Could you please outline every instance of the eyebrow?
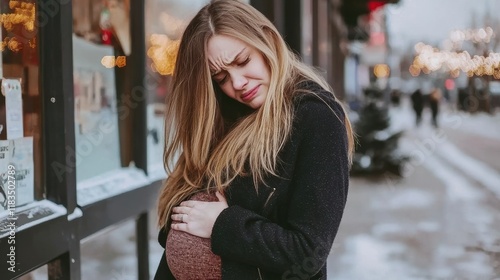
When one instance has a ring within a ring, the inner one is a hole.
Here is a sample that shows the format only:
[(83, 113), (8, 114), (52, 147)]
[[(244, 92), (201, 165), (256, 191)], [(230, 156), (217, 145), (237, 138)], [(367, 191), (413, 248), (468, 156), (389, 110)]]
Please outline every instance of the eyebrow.
[[(240, 56), (246, 49), (246, 47), (245, 47), (239, 51), (233, 58), (230, 63), (225, 63), (223, 60), (222, 62), (224, 66), (228, 66), (235, 62), (234, 61), (238, 60)], [(213, 76), (221, 72), (222, 71), (216, 71), (212, 69), (210, 69), (210, 72), (212, 76)], [(211, 62), (210, 64), (212, 64)]]

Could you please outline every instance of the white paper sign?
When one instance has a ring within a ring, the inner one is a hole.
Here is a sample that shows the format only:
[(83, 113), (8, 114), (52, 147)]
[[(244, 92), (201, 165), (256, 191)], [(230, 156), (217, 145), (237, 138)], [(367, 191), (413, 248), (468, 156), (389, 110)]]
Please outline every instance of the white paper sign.
[(21, 85), (19, 79), (2, 79), (2, 92), (5, 96), (6, 108), (6, 117), (7, 135), (7, 139), (15, 139), (23, 137), (23, 111), (21, 91)]
[(25, 137), (12, 140), (0, 140), (0, 212), (7, 211), (10, 205), (20, 206), (34, 201), (34, 178), (33, 147), (33, 137)]

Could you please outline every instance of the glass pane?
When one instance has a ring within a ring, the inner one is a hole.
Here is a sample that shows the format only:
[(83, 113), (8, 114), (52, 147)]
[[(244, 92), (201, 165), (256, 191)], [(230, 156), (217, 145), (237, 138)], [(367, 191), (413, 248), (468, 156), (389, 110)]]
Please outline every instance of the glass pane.
[(126, 12), (123, 5), (123, 1), (116, 1), (89, 0), (85, 1), (73, 1), (74, 29), (73, 46), (75, 112), (75, 152), (77, 160), (77, 182), (82, 181), (121, 167), (117, 106), (117, 99), (115, 77), (115, 67), (119, 61), (121, 67), (125, 66), (126, 60), (121, 55), (119, 59), (115, 56), (115, 48), (121, 46), (114, 33), (111, 15), (116, 16), (116, 11), (122, 15)]
[(14, 1), (0, 0), (1, 27), (0, 31), (1, 35), (0, 76), (2, 80), (0, 99), (0, 215), (5, 214), (9, 204), (19, 206), (37, 200), (43, 199), (44, 194), (42, 160), (42, 134), (41, 97), (39, 89), (39, 54), (36, 20), (36, 8), (35, 1)]
[[(149, 183), (143, 171), (133, 166), (122, 167), (122, 155), (125, 159), (131, 150), (132, 137), (120, 137), (120, 124), (125, 129), (129, 129), (131, 108), (135, 106), (130, 99), (125, 99), (131, 95), (123, 94), (133, 69), (126, 68), (127, 57), (130, 53), (130, 21), (129, 0), (74, 0), (73, 5), (74, 24), (73, 49), (75, 111), (75, 131), (77, 167), (77, 201), (79, 205), (86, 205), (145, 185)], [(119, 96), (123, 97), (119, 107), (117, 101)]]
[(148, 171), (150, 177), (160, 178), (164, 176), (163, 163), (164, 121), (164, 100), (168, 93), (169, 85), (175, 62), (179, 41), (186, 26), (202, 6), (209, 2), (208, 0), (189, 1), (185, 0), (164, 1), (158, 0), (148, 0), (145, 2), (146, 48), (147, 52), (146, 61), (146, 87), (148, 91), (148, 106), (147, 110), (148, 136), (147, 142), (148, 146)]

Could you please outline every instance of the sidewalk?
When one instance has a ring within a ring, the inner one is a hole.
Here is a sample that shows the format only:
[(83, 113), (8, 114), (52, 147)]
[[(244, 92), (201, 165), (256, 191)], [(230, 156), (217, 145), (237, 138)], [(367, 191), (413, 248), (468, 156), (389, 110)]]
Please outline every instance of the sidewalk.
[(446, 187), (423, 167), (417, 167), (412, 174), (400, 181), (394, 181), (387, 179), (376, 182), (361, 178), (352, 178), (350, 188), (347, 205), (341, 226), (328, 262), (329, 274), (328, 279), (409, 279), (417, 275), (424, 279), (431, 279), (426, 277), (424, 271), (439, 270), (433, 256), (440, 243), (445, 239), (443, 226), (446, 222), (445, 203), (442, 198), (446, 196)]
[[(402, 109), (391, 112), (394, 130), (404, 129), (405, 133), (400, 142), (400, 146), (404, 153), (414, 156), (413, 160), (406, 166), (404, 179), (396, 181), (385, 178), (378, 181), (371, 181), (365, 178), (352, 178), (347, 207), (340, 230), (329, 259), (329, 279), (460, 279), (500, 279), (500, 200), (492, 193), (489, 181), (479, 180), (476, 173), (463, 171), (464, 167), (472, 166), (470, 162), (457, 163), (458, 156), (465, 158), (455, 147), (448, 134), (449, 126), (444, 129), (445, 137), (439, 138), (429, 122), (415, 130), (411, 113)], [(464, 120), (460, 125), (472, 123), (470, 119)], [(469, 157), (467, 161), (479, 161)], [(493, 170), (490, 178), (497, 174)], [(482, 168), (489, 168), (487, 164)]]

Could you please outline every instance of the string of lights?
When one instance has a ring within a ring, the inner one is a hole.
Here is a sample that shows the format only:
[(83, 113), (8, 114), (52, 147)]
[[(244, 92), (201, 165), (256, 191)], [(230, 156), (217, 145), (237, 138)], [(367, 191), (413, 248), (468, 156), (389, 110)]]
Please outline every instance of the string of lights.
[[(442, 69), (449, 72), (451, 77), (457, 78), (461, 72), (466, 73), (468, 77), (477, 76), (492, 76), (496, 79), (500, 79), (500, 53), (491, 51), (486, 55), (472, 55), (466, 51), (461, 51), (443, 50), (420, 42), (415, 45), (416, 55), (409, 69), (411, 76), (419, 76), (421, 73), (428, 74)], [(475, 43), (489, 43), (495, 36), (491, 27), (477, 29), (456, 30), (451, 33), (450, 37), (452, 42), (457, 43), (461, 43), (464, 41), (471, 41)]]
[[(26, 31), (32, 32), (35, 28), (35, 13), (36, 15), (35, 4), (21, 1), (9, 1), (9, 7), (14, 11), (11, 13), (4, 13), (0, 14), (0, 22), (7, 31), (12, 31), (16, 25), (22, 25)], [(17, 53), (23, 49), (23, 43), (15, 37), (5, 37), (0, 44), (0, 51), (6, 50), (7, 48), (13, 52)], [(37, 39), (33, 38), (28, 41), (28, 46), (32, 48), (36, 48), (36, 40)]]

